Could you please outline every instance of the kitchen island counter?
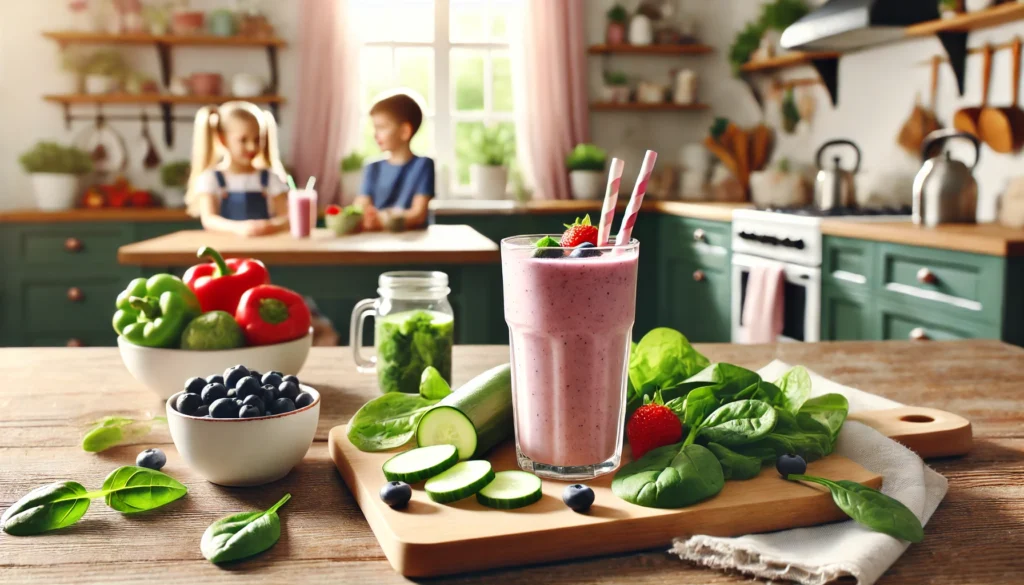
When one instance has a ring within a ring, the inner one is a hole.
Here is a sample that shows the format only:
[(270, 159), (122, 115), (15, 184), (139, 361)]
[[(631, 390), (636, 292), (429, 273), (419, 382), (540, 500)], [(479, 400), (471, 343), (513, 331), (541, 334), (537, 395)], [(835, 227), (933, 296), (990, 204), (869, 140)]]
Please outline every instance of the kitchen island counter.
[[(164, 425), (136, 443), (93, 454), (81, 451), (81, 435), (90, 422), (111, 414), (141, 418), (164, 413), (164, 402), (141, 387), (124, 368), (115, 348), (59, 349), (0, 349), (0, 368), (9, 375), (0, 392), (0, 403), (5, 405), (0, 434), (0, 509), (5, 509), (31, 490), (48, 482), (74, 480), (94, 490), (112, 469), (133, 463), (138, 451), (157, 446), (168, 454), (167, 472), (190, 488), (189, 495), (165, 508), (131, 516), (120, 515), (97, 500), (76, 526), (38, 536), (16, 538), (0, 532), (4, 561), (0, 566), (0, 583), (117, 583), (151, 580), (157, 575), (164, 583), (410, 583), (392, 570), (358, 507), (330, 460), (326, 439), (331, 427), (345, 423), (366, 400), (378, 395), (375, 376), (357, 374), (348, 348), (314, 348), (299, 377), (322, 392), (323, 404), (315, 441), (304, 459), (286, 478), (258, 488), (224, 488), (208, 483), (183, 463)], [(757, 368), (776, 358), (804, 365), (833, 380), (904, 403), (950, 410), (971, 420), (976, 443), (968, 456), (930, 461), (930, 465), (949, 479), (949, 492), (925, 529), (925, 541), (912, 545), (877, 583), (1006, 584), (1019, 582), (1020, 549), (1024, 546), (1024, 489), (1017, 480), (1024, 471), (1020, 453), (1024, 437), (1019, 423), (1024, 415), (1024, 350), (994, 341), (955, 342), (860, 342), (750, 346), (697, 344), (697, 348), (711, 359)], [(659, 549), (646, 552), (499, 570), (431, 582), (463, 582), (532, 585), (537, 583), (728, 584), (751, 583), (747, 577), (716, 572), (689, 565)], [(265, 508), (289, 492), (293, 497), (281, 511), (281, 540), (265, 554), (221, 569), (204, 560), (200, 552), (200, 539), (208, 524), (230, 513)], [(485, 369), (508, 361), (508, 346), (456, 346), (452, 381), (458, 386)]]

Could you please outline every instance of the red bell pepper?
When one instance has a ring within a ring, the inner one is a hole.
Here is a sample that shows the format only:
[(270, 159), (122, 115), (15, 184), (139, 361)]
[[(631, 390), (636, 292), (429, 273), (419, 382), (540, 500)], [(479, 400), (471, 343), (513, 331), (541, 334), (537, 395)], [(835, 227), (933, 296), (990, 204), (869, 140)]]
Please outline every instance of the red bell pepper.
[(302, 296), (286, 288), (273, 285), (259, 285), (245, 292), (239, 301), (235, 317), (237, 322), (242, 328), (248, 344), (254, 346), (274, 344), (296, 339), (308, 334), (311, 323), (311, 313)]
[(237, 311), (242, 295), (251, 288), (271, 283), (268, 271), (263, 263), (255, 259), (224, 259), (220, 253), (208, 246), (204, 246), (196, 253), (199, 258), (209, 257), (213, 262), (196, 265), (186, 271), (183, 280), (197, 295), (203, 312), (221, 310), (233, 315)]

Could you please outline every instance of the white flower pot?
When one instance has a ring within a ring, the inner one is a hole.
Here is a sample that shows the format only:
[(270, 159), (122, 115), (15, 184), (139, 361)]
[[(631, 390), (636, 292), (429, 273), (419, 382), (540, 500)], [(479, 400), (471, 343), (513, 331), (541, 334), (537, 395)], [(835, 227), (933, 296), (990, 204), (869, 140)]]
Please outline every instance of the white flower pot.
[(651, 45), (653, 42), (653, 25), (651, 20), (646, 16), (642, 14), (635, 14), (631, 20), (628, 32), (628, 40), (630, 44), (641, 46)]
[(359, 194), (359, 190), (362, 182), (362, 170), (345, 172), (341, 174), (341, 199), (342, 205), (350, 205)]
[(569, 174), (572, 195), (574, 199), (591, 200), (598, 200), (603, 198), (604, 179), (604, 175), (603, 171), (589, 170), (572, 170)]
[(85, 87), (86, 93), (93, 95), (112, 93), (116, 87), (116, 79), (110, 76), (100, 75), (87, 75), (85, 78)]
[(494, 166), (474, 164), (470, 166), (470, 183), (474, 199), (499, 200), (505, 198), (508, 178), (508, 168), (504, 166)]
[(80, 179), (78, 175), (62, 173), (32, 173), (30, 176), (38, 207), (43, 210), (52, 211), (64, 210), (73, 208), (79, 191)]
[(185, 191), (184, 187), (172, 187), (164, 186), (162, 190), (162, 197), (165, 207), (170, 208), (185, 208)]

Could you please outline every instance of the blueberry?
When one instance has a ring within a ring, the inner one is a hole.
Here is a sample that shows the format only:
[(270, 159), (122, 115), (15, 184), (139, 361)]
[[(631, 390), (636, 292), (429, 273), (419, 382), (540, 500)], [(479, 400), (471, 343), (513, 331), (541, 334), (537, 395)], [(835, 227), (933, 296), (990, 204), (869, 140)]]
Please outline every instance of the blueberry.
[(533, 253), (533, 258), (560, 258), (564, 256), (564, 251), (560, 248), (555, 248), (537, 248)]
[(289, 381), (287, 382), (282, 382), (278, 387), (278, 392), (282, 398), (287, 398), (294, 401), (300, 392), (298, 385)]
[(564, 503), (570, 508), (577, 512), (585, 512), (590, 508), (595, 499), (595, 495), (593, 491), (590, 487), (579, 484), (573, 484), (568, 486), (564, 489), (562, 498)]
[(255, 370), (250, 369), (249, 372), (249, 376), (257, 380), (258, 381), (260, 381), (262, 377), (261, 373)]
[(211, 405), (218, 400), (228, 396), (227, 388), (223, 384), (217, 383), (209, 383), (202, 389), (201, 396), (204, 404)]
[(262, 416), (262, 412), (254, 406), (250, 405), (243, 405), (239, 411), (238, 418), (251, 418), (258, 417)]
[(216, 400), (210, 407), (210, 415), (214, 418), (222, 419), (227, 418), (237, 418), (239, 412), (239, 408), (234, 399), (226, 398), (227, 397)]
[(249, 376), (249, 371), (244, 365), (236, 365), (225, 370), (224, 375), (224, 382), (227, 387), (231, 388), (235, 387), (240, 379)]
[(265, 405), (270, 405), (280, 397), (279, 393), (275, 387), (268, 385), (264, 385), (262, 397)]
[(294, 375), (286, 375), (288, 376), (283, 376), (282, 379), (285, 382), (289, 382), (293, 383), (297, 386), (300, 385), (300, 381), (298, 377)]
[(262, 388), (257, 380), (251, 377), (246, 377), (241, 379), (240, 379), (235, 388), (238, 399), (243, 399), (248, 396), (260, 394), (262, 393)]
[(295, 409), (295, 404), (290, 398), (282, 397), (274, 401), (270, 406), (270, 411), (274, 414), (282, 414), (296, 410)]
[(167, 460), (165, 453), (161, 449), (152, 448), (140, 452), (136, 460), (136, 466), (156, 470), (163, 468)]
[(209, 405), (201, 405), (195, 412), (194, 416), (199, 417), (205, 417), (209, 416)]
[(300, 392), (294, 401), (296, 408), (303, 408), (312, 404), (314, 400), (312, 395), (306, 392)]
[(178, 412), (184, 415), (192, 416), (196, 414), (199, 407), (202, 406), (202, 400), (198, 394), (190, 393), (185, 392), (179, 395), (175, 402), (175, 407)]
[(255, 406), (260, 412), (261, 417), (265, 411), (265, 404), (262, 399), (257, 395), (250, 395), (245, 398), (242, 402), (243, 406)]
[(797, 475), (806, 473), (806, 461), (800, 455), (790, 454), (782, 454), (777, 459), (776, 466), (777, 470), (784, 479), (788, 479), (788, 475)]
[(283, 381), (282, 377), (276, 372), (268, 372), (262, 376), (261, 381), (263, 385), (271, 385), (275, 387), (279, 386)]
[(224, 377), (218, 374), (219, 375), (213, 375), (206, 378), (206, 383), (215, 383), (224, 384)]
[(204, 378), (198, 377), (193, 377), (186, 381), (184, 389), (185, 392), (199, 395), (208, 382)]
[(583, 242), (576, 247), (570, 255), (571, 258), (582, 258), (600, 256), (602, 251), (595, 249), (594, 245), (588, 242)]
[(380, 496), (382, 500), (393, 509), (404, 508), (410, 500), (412, 495), (412, 489), (410, 485), (401, 481), (392, 481), (384, 485), (380, 491)]

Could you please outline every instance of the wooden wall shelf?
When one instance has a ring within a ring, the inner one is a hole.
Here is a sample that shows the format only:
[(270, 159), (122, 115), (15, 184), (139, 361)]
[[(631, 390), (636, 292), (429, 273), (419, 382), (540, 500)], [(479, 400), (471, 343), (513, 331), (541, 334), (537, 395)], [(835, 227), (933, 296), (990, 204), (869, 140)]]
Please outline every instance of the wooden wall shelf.
[(659, 103), (641, 103), (635, 102), (625, 103), (603, 102), (595, 102), (590, 104), (590, 109), (594, 111), (646, 111), (650, 112), (659, 111), (701, 111), (709, 108), (708, 104), (698, 104), (680, 105), (669, 102)]
[(682, 55), (694, 55), (707, 54), (714, 51), (713, 47), (701, 44), (656, 44), (643, 46), (626, 44), (618, 44), (612, 45), (601, 44), (588, 47), (589, 54), (599, 54), (603, 55), (616, 54), (659, 55), (665, 56)]
[(117, 34), (73, 31), (48, 31), (43, 33), (44, 37), (54, 40), (62, 44), (110, 44), (119, 45), (164, 44), (173, 46), (236, 47), (286, 47), (286, 41), (275, 37), (255, 37), (233, 36), (228, 37), (208, 35), (153, 35), (146, 33)]
[(753, 72), (768, 71), (804, 65), (810, 65), (815, 59), (823, 59), (838, 58), (841, 54), (837, 52), (793, 52), (783, 55), (767, 59), (748, 62), (741, 66), (741, 71), (746, 72)]
[(996, 26), (1024, 19), (1024, 4), (1012, 3), (1006, 3), (981, 11), (961, 14), (953, 18), (936, 20), (906, 27), (906, 35), (910, 37), (918, 37), (947, 32), (967, 32), (983, 28)]
[(71, 94), (49, 95), (43, 96), (46, 101), (68, 105), (77, 104), (102, 104), (138, 105), (161, 104), (194, 105), (217, 104), (239, 99), (259, 104), (279, 104), (284, 103), (285, 99), (277, 95), (266, 95), (242, 98), (238, 98), (231, 96), (203, 96), (191, 95), (179, 96), (167, 94), (149, 93), (141, 94), (114, 93), (110, 94)]

